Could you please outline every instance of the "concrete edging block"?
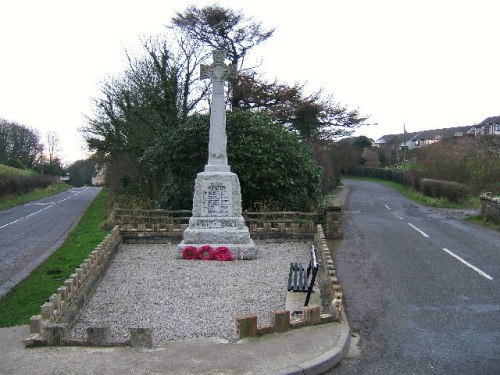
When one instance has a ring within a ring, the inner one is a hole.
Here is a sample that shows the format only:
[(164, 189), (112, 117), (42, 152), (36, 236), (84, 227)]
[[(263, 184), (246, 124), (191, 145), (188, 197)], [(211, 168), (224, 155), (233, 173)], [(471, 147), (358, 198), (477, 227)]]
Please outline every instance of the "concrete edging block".
[(342, 309), (342, 316), (341, 320), (342, 324), (341, 333), (337, 342), (333, 349), (316, 358), (301, 365), (303, 369), (303, 374), (310, 375), (322, 374), (331, 369), (341, 361), (346, 355), (350, 346), (351, 330), (347, 322), (347, 317)]

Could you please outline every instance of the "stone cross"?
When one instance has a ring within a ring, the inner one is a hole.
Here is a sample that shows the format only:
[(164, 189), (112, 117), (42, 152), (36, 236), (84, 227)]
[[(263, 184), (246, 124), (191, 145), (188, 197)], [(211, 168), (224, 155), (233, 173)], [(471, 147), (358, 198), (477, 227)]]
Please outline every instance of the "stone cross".
[(213, 50), (213, 65), (200, 65), (200, 78), (211, 78), (213, 86), (212, 99), (210, 113), (210, 123), (208, 153), (208, 162), (205, 168), (205, 172), (230, 172), (227, 157), (227, 144), (226, 125), (224, 89), (224, 81), (230, 78), (237, 78), (236, 67), (232, 65), (228, 66), (224, 64), (224, 60), (227, 54), (226, 50)]
[(225, 66), (226, 50), (214, 50), (213, 55), (213, 65), (202, 65), (200, 71), (200, 78), (211, 78), (213, 86), (212, 100), (210, 111), (210, 123), (208, 153), (208, 161), (204, 171), (197, 174), (194, 191), (192, 215), (189, 221), (189, 226), (183, 231), (183, 240), (177, 247), (179, 257), (183, 256), (184, 249), (188, 246), (193, 246), (198, 249), (207, 244), (216, 249), (222, 246), (229, 248), (234, 258), (243, 259), (256, 259), (257, 252), (248, 228), (245, 224), (242, 214), (241, 189), (237, 174), (231, 172), (227, 157), (226, 114), (226, 107), (224, 93), (224, 81), (231, 77), (236, 77), (236, 69), (233, 65)]

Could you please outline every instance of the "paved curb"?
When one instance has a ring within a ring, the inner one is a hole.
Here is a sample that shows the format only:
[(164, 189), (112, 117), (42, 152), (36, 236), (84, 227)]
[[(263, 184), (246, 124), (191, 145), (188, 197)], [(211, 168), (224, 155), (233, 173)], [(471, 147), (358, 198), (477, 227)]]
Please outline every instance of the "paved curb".
[(296, 366), (289, 367), (273, 374), (274, 375), (313, 375), (322, 374), (331, 369), (341, 361), (348, 353), (351, 341), (351, 331), (344, 309), (341, 310), (341, 332), (338, 340), (335, 346), (329, 351), (313, 359)]
[(343, 209), (352, 191), (352, 186), (344, 186), (346, 185), (342, 186), (342, 189), (336, 196), (337, 201), (342, 208)]

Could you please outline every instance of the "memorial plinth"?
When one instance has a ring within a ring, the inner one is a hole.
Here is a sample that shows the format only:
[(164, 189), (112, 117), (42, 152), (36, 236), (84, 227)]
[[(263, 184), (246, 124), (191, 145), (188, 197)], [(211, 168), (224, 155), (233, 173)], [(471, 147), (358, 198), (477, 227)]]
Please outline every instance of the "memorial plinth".
[(231, 251), (234, 257), (240, 259), (255, 259), (256, 251), (248, 229), (244, 222), (241, 209), (241, 193), (239, 180), (236, 174), (231, 172), (202, 172), (197, 175), (193, 200), (193, 209), (188, 228), (184, 231), (183, 240), (179, 245), (180, 255), (185, 246), (191, 245), (198, 248), (206, 244), (210, 245), (214, 248), (221, 246), (227, 246)]
[(193, 199), (193, 209), (188, 228), (184, 231), (183, 240), (178, 246), (179, 255), (182, 256), (182, 250), (189, 245), (199, 248), (204, 245), (210, 245), (215, 249), (220, 246), (227, 246), (235, 259), (254, 259), (256, 255), (256, 250), (242, 215), (241, 190), (238, 176), (230, 171), (230, 167), (227, 162), (227, 147), (224, 90), (224, 80), (236, 74), (235, 68), (223, 64), (227, 52), (220, 50), (213, 51), (214, 63), (209, 66), (201, 65), (201, 78), (212, 78), (213, 88), (210, 122), (208, 162), (203, 172), (199, 173), (195, 181), (195, 189)]

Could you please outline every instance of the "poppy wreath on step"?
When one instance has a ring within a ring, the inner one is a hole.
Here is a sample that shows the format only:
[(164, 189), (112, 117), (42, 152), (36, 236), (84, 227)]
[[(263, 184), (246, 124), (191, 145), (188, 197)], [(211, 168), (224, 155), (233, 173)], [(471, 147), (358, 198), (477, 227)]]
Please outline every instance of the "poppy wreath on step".
[(213, 249), (210, 245), (202, 245), (198, 251), (198, 259), (203, 260), (211, 260), (215, 258), (215, 253)]
[(234, 259), (229, 248), (224, 246), (221, 246), (217, 248), (215, 252), (215, 259), (219, 261), (233, 261)]
[(193, 246), (186, 246), (183, 250), (183, 259), (189, 260), (193, 260), (198, 258), (198, 250)]

